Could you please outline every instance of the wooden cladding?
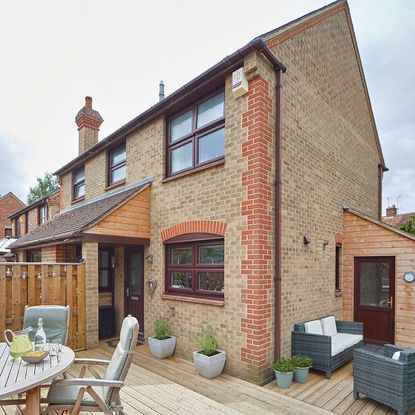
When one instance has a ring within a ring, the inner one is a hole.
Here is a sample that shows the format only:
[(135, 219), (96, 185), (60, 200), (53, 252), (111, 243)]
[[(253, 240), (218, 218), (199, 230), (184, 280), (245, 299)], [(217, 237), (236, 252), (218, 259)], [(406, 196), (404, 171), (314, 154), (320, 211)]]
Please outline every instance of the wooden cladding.
[(83, 233), (140, 238), (150, 238), (150, 204), (151, 188), (148, 186), (135, 196)]
[(68, 344), (73, 350), (86, 349), (85, 324), (85, 264), (56, 264), (34, 263), (0, 263), (0, 334), (8, 327), (14, 331), (22, 329), (25, 306), (46, 305), (68, 305), (70, 309), (70, 320), (68, 338)]

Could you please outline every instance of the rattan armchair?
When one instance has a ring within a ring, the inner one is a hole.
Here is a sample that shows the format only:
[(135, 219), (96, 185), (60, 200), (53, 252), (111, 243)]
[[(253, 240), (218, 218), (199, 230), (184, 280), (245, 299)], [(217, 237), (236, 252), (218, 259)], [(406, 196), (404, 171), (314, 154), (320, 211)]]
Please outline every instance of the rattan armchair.
[[(354, 380), (353, 396), (357, 400), (361, 393), (368, 397), (393, 408), (398, 412), (398, 415), (404, 415), (409, 411), (415, 409), (415, 349), (404, 349), (391, 345), (385, 345), (382, 349), (375, 351), (366, 348), (354, 350), (353, 376)], [(400, 351), (399, 360), (392, 359), (392, 355), (397, 351)]]

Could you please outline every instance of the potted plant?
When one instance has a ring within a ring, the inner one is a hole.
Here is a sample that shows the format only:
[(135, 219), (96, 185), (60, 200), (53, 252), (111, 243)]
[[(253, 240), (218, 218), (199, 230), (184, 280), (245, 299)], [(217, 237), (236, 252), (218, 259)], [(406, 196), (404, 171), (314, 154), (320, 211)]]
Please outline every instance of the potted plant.
[(292, 361), (294, 366), (294, 381), (302, 384), (306, 382), (308, 377), (309, 369), (312, 365), (312, 360), (309, 356), (303, 355), (296, 355), (292, 357)]
[(274, 362), (273, 367), (276, 378), (277, 385), (281, 388), (289, 388), (292, 382), (293, 376), (294, 365), (293, 364), (292, 359), (287, 358), (283, 358)]
[(197, 371), (199, 375), (209, 378), (216, 377), (222, 373), (226, 360), (226, 352), (221, 350), (217, 349), (217, 342), (211, 330), (209, 329), (204, 329), (199, 339), (200, 349), (193, 352), (193, 359)]
[(148, 338), (148, 342), (151, 354), (156, 357), (161, 359), (169, 357), (173, 354), (176, 344), (176, 336), (169, 336), (169, 327), (168, 322), (165, 318), (161, 318), (156, 320), (154, 324), (154, 336)]

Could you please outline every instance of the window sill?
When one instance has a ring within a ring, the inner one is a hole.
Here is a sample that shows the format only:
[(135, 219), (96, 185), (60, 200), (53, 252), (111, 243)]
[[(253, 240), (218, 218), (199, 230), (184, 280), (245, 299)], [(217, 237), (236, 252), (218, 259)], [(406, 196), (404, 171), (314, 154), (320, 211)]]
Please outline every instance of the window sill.
[(162, 295), (162, 299), (167, 300), (179, 301), (186, 302), (201, 304), (223, 307), (224, 305), (224, 300), (220, 299), (216, 299), (204, 298), (194, 297), (165, 293)]
[(169, 182), (179, 178), (193, 174), (213, 167), (222, 165), (225, 163), (225, 159), (221, 159), (211, 163), (197, 167), (191, 170), (176, 174), (172, 176), (169, 176), (162, 180), (162, 183)]
[(104, 190), (106, 191), (111, 190), (115, 188), (120, 186), (125, 185), (126, 181), (127, 180), (122, 180), (107, 186)]
[(335, 297), (342, 297), (342, 291), (338, 290), (336, 290), (335, 295)]
[(85, 200), (85, 196), (81, 197), (77, 199), (72, 200), (71, 204), (75, 204)]

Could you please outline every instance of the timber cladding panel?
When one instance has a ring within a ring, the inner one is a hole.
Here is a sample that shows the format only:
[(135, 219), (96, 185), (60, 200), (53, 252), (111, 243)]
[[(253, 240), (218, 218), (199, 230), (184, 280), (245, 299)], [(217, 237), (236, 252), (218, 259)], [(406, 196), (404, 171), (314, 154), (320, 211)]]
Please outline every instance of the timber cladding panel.
[(401, 346), (414, 348), (415, 344), (415, 285), (404, 282), (402, 277), (405, 272), (415, 271), (415, 241), (367, 220), (348, 212), (344, 212), (343, 266), (343, 309), (344, 319), (353, 320), (354, 306), (353, 296), (354, 288), (354, 257), (371, 256), (390, 256), (395, 257), (395, 343)]
[[(288, 68), (283, 80), (282, 181), (282, 323), (281, 349), (284, 356), (290, 354), (290, 333), (294, 323), (331, 314), (342, 317), (342, 299), (335, 294), (335, 233), (341, 234), (343, 225), (341, 205), (347, 204), (376, 218), (378, 203), (378, 165), (381, 161), (372, 127), (366, 96), (345, 11), (339, 11), (272, 47), (273, 52)], [(311, 237), (311, 242), (307, 247), (303, 243), (303, 235)], [(330, 243), (323, 249), (324, 240)], [(272, 39), (267, 39), (272, 46)]]
[(150, 198), (151, 188), (148, 186), (121, 206), (83, 233), (86, 233), (117, 236), (149, 238), (150, 236)]

